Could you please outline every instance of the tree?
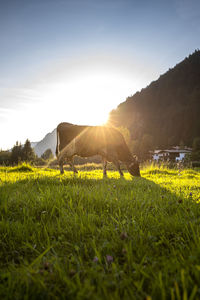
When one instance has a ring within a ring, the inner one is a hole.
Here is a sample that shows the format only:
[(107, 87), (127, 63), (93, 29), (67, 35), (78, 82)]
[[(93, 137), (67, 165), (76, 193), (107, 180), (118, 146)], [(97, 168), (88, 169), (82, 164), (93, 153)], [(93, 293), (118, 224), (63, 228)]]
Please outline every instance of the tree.
[(195, 152), (196, 151), (200, 151), (200, 137), (196, 137), (195, 139), (194, 137), (193, 144), (193, 151)]
[(34, 160), (36, 156), (34, 151), (29, 140), (27, 139), (22, 150), (22, 160), (25, 161), (34, 161)]
[(194, 161), (200, 161), (200, 137), (196, 137), (193, 141), (193, 147), (191, 156), (191, 160)]
[(153, 149), (153, 137), (151, 135), (147, 134), (145, 134), (142, 138), (140, 145), (140, 154), (143, 160), (144, 159), (148, 159), (149, 157), (149, 151)]
[(45, 160), (50, 160), (54, 158), (52, 157), (54, 157), (51, 149), (50, 148), (46, 150), (41, 156), (41, 158), (43, 158)]
[(11, 163), (16, 164), (18, 164), (22, 159), (22, 146), (20, 142), (19, 144), (18, 140), (12, 149), (11, 154)]
[(11, 152), (9, 151), (0, 151), (0, 164), (3, 165), (1, 164), (8, 165), (9, 165), (11, 160)]
[(139, 140), (136, 140), (136, 139), (132, 141), (131, 145), (131, 149), (133, 153), (134, 154), (138, 156), (139, 158), (140, 156), (140, 144)]
[(16, 164), (20, 163), (22, 161), (26, 161), (26, 162), (30, 161), (31, 162), (35, 160), (36, 156), (34, 150), (32, 149), (30, 141), (27, 139), (23, 147), (22, 147), (21, 143), (20, 143), (17, 141), (13, 148), (12, 148), (10, 161), (12, 162), (10, 163)]

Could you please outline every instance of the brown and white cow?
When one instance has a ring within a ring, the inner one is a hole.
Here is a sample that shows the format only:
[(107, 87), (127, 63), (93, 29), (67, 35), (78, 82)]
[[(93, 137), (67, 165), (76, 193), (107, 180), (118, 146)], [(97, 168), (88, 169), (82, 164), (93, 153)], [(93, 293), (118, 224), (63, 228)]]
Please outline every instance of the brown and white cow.
[(96, 155), (100, 155), (102, 157), (103, 167), (103, 175), (106, 176), (106, 171), (107, 161), (111, 162), (115, 165), (119, 172), (122, 177), (123, 173), (120, 168), (120, 162), (123, 162), (126, 166), (130, 174), (134, 176), (140, 176), (139, 164), (135, 156), (132, 155), (126, 143), (122, 134), (116, 129), (112, 127), (100, 126), (83, 126), (75, 125), (68, 123), (60, 123), (57, 128), (57, 142), (56, 153), (61, 173), (64, 173), (63, 166), (65, 161), (70, 164), (74, 172), (78, 172), (74, 166), (73, 161), (73, 157), (76, 155), (83, 157), (88, 157)]

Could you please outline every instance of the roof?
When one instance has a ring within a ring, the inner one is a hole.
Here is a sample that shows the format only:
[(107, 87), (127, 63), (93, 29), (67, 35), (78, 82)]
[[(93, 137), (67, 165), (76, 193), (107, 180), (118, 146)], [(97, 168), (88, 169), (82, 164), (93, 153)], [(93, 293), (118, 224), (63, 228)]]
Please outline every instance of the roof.
[(150, 152), (155, 155), (155, 154), (170, 153), (178, 153), (176, 154), (181, 153), (189, 153), (192, 151), (188, 149), (168, 149), (164, 150), (155, 150)]
[(173, 153), (189, 153), (192, 151), (184, 149), (183, 150), (179, 149), (179, 150), (174, 149), (170, 149), (168, 150), (164, 150), (164, 152)]

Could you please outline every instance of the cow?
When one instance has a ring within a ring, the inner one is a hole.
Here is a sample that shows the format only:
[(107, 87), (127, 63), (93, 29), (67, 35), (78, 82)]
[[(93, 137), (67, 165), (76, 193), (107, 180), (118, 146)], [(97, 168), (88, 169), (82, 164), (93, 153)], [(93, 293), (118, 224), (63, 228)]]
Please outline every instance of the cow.
[(120, 168), (120, 162), (122, 162), (126, 165), (127, 169), (131, 175), (136, 176), (140, 176), (139, 164), (136, 157), (132, 155), (128, 147), (122, 134), (116, 129), (112, 127), (100, 126), (83, 126), (75, 125), (68, 123), (60, 123), (57, 127), (57, 139), (56, 154), (60, 168), (61, 175), (64, 173), (63, 166), (65, 160), (71, 166), (74, 173), (78, 173), (76, 169), (73, 162), (73, 157), (76, 155), (83, 157), (88, 157), (96, 155), (100, 155), (102, 157), (103, 169), (103, 175), (106, 176), (106, 171), (107, 161), (111, 162), (115, 165), (121, 176), (123, 176), (123, 172)]

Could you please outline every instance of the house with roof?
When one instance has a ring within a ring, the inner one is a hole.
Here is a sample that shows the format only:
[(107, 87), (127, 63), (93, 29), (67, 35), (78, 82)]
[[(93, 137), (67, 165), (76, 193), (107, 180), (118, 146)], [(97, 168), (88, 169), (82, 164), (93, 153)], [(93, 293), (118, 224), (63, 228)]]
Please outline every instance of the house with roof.
[(192, 149), (190, 148), (181, 148), (177, 146), (175, 147), (170, 148), (172, 149), (160, 150), (155, 150), (151, 152), (152, 159), (156, 161), (164, 161), (168, 160), (173, 161), (182, 161), (184, 160), (186, 155), (191, 153)]

